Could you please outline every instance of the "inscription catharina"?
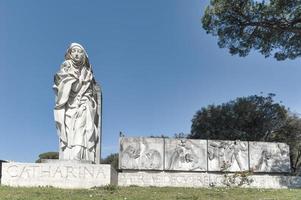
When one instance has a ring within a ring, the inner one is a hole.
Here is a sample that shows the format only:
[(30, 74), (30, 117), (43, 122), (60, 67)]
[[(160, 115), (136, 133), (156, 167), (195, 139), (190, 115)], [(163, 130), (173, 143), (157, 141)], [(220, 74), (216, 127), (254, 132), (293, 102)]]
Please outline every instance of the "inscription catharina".
[(25, 178), (23, 179), (32, 178), (48, 178), (46, 179), (53, 178), (62, 178), (66, 179), (79, 178), (106, 178), (103, 168), (95, 166), (70, 166), (44, 165), (46, 166), (40, 165), (12, 165), (7, 168), (6, 174), (12, 178)]

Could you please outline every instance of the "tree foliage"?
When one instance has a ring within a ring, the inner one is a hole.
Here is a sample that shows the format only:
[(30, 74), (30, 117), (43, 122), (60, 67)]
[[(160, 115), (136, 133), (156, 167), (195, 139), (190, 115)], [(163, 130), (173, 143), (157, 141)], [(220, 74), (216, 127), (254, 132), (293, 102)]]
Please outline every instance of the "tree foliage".
[(211, 0), (209, 5), (206, 9), (202, 19), (202, 23), (203, 27), (208, 33), (218, 37), (218, 45), (222, 48), (228, 48), (232, 55), (237, 54), (240, 56), (246, 56), (253, 49), (257, 50), (266, 57), (267, 57), (273, 54), (276, 60), (293, 59), (301, 55), (301, 0), (271, 0), (267, 1), (243, 0)]
[(103, 164), (111, 164), (111, 165), (116, 171), (118, 168), (119, 158), (119, 154), (117, 153), (112, 154), (108, 155), (105, 159), (102, 159), (101, 162)]
[(39, 159), (35, 161), (37, 162), (35, 163), (40, 163), (42, 159), (59, 159), (59, 153), (57, 152), (47, 152), (43, 153), (39, 155)]
[(192, 138), (232, 140), (240, 139), (239, 140), (257, 141), (265, 140), (270, 136), (272, 132), (282, 127), (286, 120), (287, 115), (287, 111), (284, 106), (274, 102), (273, 98), (275, 94), (270, 94), (267, 96), (262, 96), (254, 95), (246, 97), (241, 97), (229, 102), (218, 105), (210, 105), (199, 110), (194, 116), (192, 120), (191, 133), (188, 138)]
[(270, 136), (269, 141), (283, 142), (287, 143), (290, 147), (290, 153), (291, 167), (294, 173), (300, 175), (301, 173), (301, 119), (295, 115), (290, 115), (292, 116), (288, 116), (288, 117), (285, 124), (281, 128), (276, 131), (272, 133), (271, 138)]

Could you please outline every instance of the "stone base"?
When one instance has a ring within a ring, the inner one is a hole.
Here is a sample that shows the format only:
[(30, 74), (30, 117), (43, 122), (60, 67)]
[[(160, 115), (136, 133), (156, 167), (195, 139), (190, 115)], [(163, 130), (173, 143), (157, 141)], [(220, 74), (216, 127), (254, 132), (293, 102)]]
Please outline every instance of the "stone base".
[(110, 165), (106, 164), (79, 164), (59, 162), (57, 163), (2, 163), (2, 174), (1, 183), (2, 185), (13, 186), (36, 187), (39, 186), (51, 186), (61, 188), (86, 188), (97, 187), (112, 184), (116, 185), (118, 180), (116, 171)]
[(118, 186), (128, 186), (132, 185), (143, 186), (171, 187), (216, 187), (237, 186), (249, 188), (278, 188), (276, 189), (285, 188), (301, 188), (301, 177), (296, 176), (274, 175), (249, 175), (247, 179), (251, 182), (239, 185), (241, 180), (238, 176), (233, 183), (232, 181), (235, 174), (229, 173), (227, 178), (225, 178), (224, 174), (219, 173), (203, 173), (181, 172), (162, 172), (148, 171), (132, 172), (123, 172), (118, 174)]

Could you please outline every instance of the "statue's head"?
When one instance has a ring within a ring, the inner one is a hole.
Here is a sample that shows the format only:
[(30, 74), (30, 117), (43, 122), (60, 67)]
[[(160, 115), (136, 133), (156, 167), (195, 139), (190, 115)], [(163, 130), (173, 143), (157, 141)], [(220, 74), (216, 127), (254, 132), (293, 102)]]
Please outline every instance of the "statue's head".
[(79, 64), (86, 65), (88, 68), (89, 66), (88, 56), (83, 46), (77, 43), (71, 43), (65, 55), (65, 60), (72, 60), (74, 63)]

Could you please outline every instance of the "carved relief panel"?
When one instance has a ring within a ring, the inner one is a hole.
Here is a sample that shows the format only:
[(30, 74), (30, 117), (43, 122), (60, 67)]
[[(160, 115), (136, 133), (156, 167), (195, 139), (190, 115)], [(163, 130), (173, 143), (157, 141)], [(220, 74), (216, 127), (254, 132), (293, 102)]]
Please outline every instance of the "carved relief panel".
[(290, 163), (289, 150), (289, 146), (283, 143), (279, 143), (259, 142), (249, 142), (250, 160), (250, 169), (254, 171), (255, 172), (290, 172)]
[(180, 139), (165, 139), (165, 170), (169, 170), (192, 171), (206, 171), (207, 169), (207, 140), (200, 140)]
[(248, 142), (242, 141), (232, 141), (212, 140), (208, 140), (208, 171), (244, 171), (249, 170), (248, 161)]
[(163, 170), (163, 158), (164, 138), (156, 138), (134, 137), (121, 137), (120, 140), (119, 166), (120, 169), (124, 169), (159, 170)]

